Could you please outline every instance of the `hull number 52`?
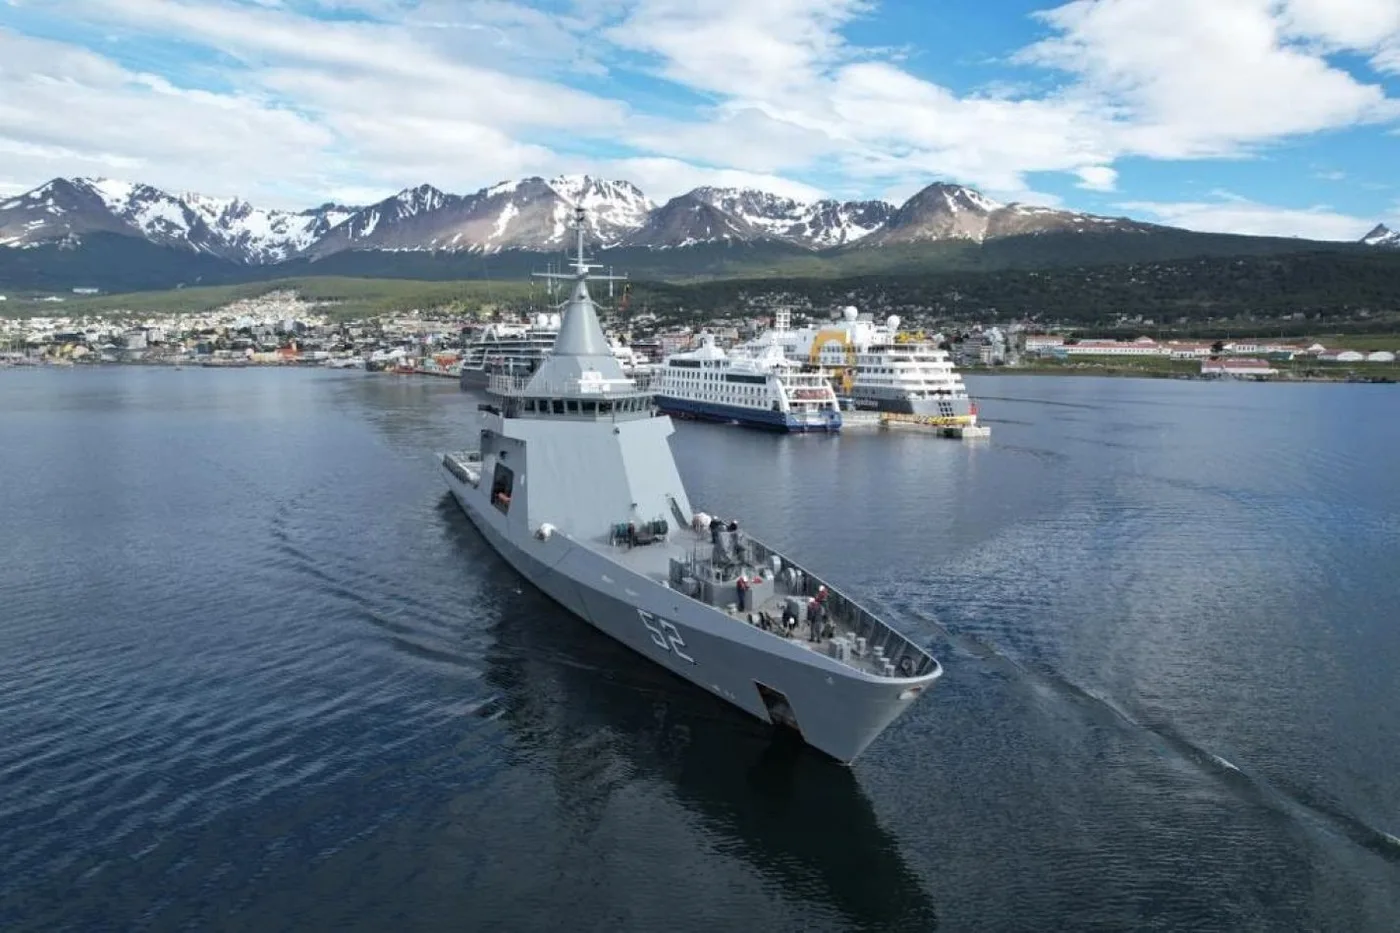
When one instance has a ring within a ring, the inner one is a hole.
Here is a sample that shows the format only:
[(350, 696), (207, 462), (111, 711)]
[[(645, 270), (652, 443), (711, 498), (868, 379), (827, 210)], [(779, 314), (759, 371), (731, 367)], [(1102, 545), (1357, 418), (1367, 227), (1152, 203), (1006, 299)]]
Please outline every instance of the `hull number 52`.
[(670, 621), (641, 610), (637, 611), (653, 642), (663, 650), (674, 654), (678, 657), (692, 664), (697, 663), (685, 651), (686, 646), (675, 626)]

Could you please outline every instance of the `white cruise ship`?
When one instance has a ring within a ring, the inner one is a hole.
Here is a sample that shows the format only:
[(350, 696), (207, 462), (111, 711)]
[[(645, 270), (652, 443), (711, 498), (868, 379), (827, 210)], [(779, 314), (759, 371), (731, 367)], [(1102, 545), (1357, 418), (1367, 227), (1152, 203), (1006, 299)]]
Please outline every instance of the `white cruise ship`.
[(978, 412), (947, 352), (920, 336), (899, 332), (900, 318), (891, 314), (883, 324), (861, 319), (855, 307), (845, 308), (841, 320), (824, 326), (790, 329), (788, 311), (780, 308), (775, 317), (775, 327), (748, 345), (755, 349), (777, 346), (789, 361), (832, 375), (842, 388), (843, 401), (855, 409), (932, 417), (950, 425), (975, 426)]
[(714, 344), (713, 335), (702, 335), (702, 343), (697, 349), (670, 355), (657, 371), (652, 386), (658, 408), (669, 415), (742, 424), (792, 432), (839, 431), (841, 424), (840, 404), (830, 383), (822, 374), (801, 372), (799, 366), (787, 360), (777, 346), (755, 348), (731, 356)]
[(619, 363), (625, 375), (637, 382), (640, 388), (647, 388), (655, 367), (650, 361), (614, 336), (609, 336), (609, 346), (613, 356)]
[(494, 374), (528, 376), (552, 349), (559, 332), (561, 315), (540, 313), (529, 324), (489, 323), (474, 334), (463, 350), (460, 384), (463, 389), (481, 389), (487, 386), (490, 376)]

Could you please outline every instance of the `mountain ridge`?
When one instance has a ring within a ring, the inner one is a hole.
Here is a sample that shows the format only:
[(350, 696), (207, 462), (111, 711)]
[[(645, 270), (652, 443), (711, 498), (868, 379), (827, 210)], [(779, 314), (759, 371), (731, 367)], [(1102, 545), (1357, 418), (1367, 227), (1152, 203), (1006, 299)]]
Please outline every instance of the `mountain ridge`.
[[(755, 189), (702, 186), (658, 204), (632, 183), (577, 174), (508, 180), (460, 196), (423, 183), (369, 205), (326, 204), (298, 211), (261, 209), (241, 199), (169, 193), (149, 185), (101, 178), (57, 178), (0, 203), (0, 287), (84, 287), (108, 289), (138, 280), (145, 287), (287, 275), (348, 274), (440, 278), (474, 267), (494, 275), (513, 274), (567, 248), (574, 205), (585, 207), (589, 250), (637, 273), (683, 278), (746, 275), (912, 272), (951, 268), (1002, 268), (1158, 260), (1193, 256), (1400, 247), (1400, 238), (1382, 224), (1355, 244), (1202, 233), (1134, 220), (994, 200), (969, 187), (934, 181), (898, 206), (884, 201), (799, 200)], [(145, 268), (112, 269), (118, 255)]]
[(935, 181), (898, 206), (885, 201), (799, 200), (751, 188), (699, 187), (657, 205), (632, 183), (566, 174), (549, 180), (538, 176), (501, 182), (466, 195), (447, 193), (427, 183), (405, 189), (374, 204), (353, 206), (329, 203), (299, 211), (261, 209), (239, 198), (220, 198), (194, 193), (172, 194), (147, 184), (100, 178), (58, 178), (0, 203), (0, 246), (23, 247), (98, 232), (119, 233), (247, 264), (273, 264), (295, 258), (319, 259), (344, 250), (413, 250), (490, 253), (511, 249), (551, 250), (563, 246), (574, 205), (587, 209), (589, 237), (598, 247), (674, 248), (704, 243), (773, 240), (817, 252), (845, 247), (956, 240), (977, 242), (1030, 233), (1116, 230), (1126, 232), (1171, 228), (1134, 220), (1015, 203), (1002, 204), (969, 187)]

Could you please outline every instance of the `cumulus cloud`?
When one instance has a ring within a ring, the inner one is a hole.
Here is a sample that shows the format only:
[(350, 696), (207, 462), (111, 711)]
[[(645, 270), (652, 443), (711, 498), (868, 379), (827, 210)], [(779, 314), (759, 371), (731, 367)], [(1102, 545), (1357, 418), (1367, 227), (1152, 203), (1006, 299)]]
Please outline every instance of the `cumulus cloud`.
[(1379, 70), (1400, 72), (1400, 4), (1392, 0), (1286, 0), (1282, 6), (1282, 26), (1290, 37), (1320, 43), (1333, 50), (1349, 50), (1372, 55), (1372, 65)]
[(213, 186), (232, 194), (254, 177), (316, 180), (334, 136), (325, 127), (289, 109), (272, 105), (251, 95), (214, 93), (178, 87), (162, 77), (128, 71), (97, 55), (68, 44), (31, 38), (0, 28), (0, 159), (8, 185), (51, 178), (55, 165), (72, 174), (108, 174), (138, 178), (154, 175), (171, 186), (206, 190)]
[(642, 52), (655, 58), (657, 73), (675, 82), (697, 90), (739, 99), (781, 100), (807, 94), (833, 64), (851, 55), (839, 29), (873, 6), (864, 0), (634, 0), (624, 5), (625, 17), (604, 32), (607, 39), (622, 48)]
[(1037, 16), (1058, 33), (1020, 52), (1020, 61), (1060, 69), (1080, 79), (1074, 94), (1117, 116), (1105, 141), (1118, 153), (1173, 159), (1236, 155), (1254, 145), (1335, 127), (1395, 119), (1400, 113), (1378, 84), (1367, 84), (1331, 64), (1315, 50), (1285, 41), (1285, 23), (1274, 0), (1079, 0)]
[(1390, 0), (1075, 0), (1035, 14), (1042, 36), (1012, 58), (1064, 80), (1051, 92), (1029, 84), (957, 90), (917, 76), (901, 55), (848, 42), (848, 26), (879, 11), (874, 0), (579, 0), (542, 4), (508, 0), (9, 0), (74, 24), (95, 27), (138, 54), (143, 42), (181, 43), (201, 58), (199, 74), (146, 75), (80, 46), (0, 32), (0, 186), (31, 185), (53, 174), (106, 173), (172, 186), (242, 194), (271, 203), (307, 203), (333, 193), (386, 193), (423, 181), (466, 191), (504, 178), (582, 170), (633, 180), (661, 200), (696, 184), (753, 184), (804, 197), (821, 194), (810, 180), (839, 178), (842, 195), (911, 193), (937, 178), (973, 184), (1001, 199), (1053, 205), (1059, 199), (1035, 188), (1046, 172), (1091, 192), (1116, 191), (1119, 159), (1246, 158), (1291, 137), (1400, 119), (1396, 104), (1362, 65), (1346, 71), (1334, 55), (1348, 51), (1375, 70), (1400, 72), (1400, 3)]
[[(816, 200), (824, 195), (818, 188), (777, 175), (699, 166), (676, 159), (639, 157), (593, 163), (592, 168), (631, 181), (652, 197), (661, 201), (701, 186), (753, 188), (800, 200)], [(590, 164), (584, 163), (581, 167), (587, 169)]]
[(1204, 232), (1220, 232), (1283, 237), (1297, 237), (1320, 240), (1357, 241), (1375, 225), (1375, 220), (1340, 213), (1324, 205), (1301, 209), (1285, 208), (1261, 204), (1217, 191), (1215, 200), (1196, 202), (1125, 202), (1117, 205), (1120, 209), (1171, 225)]
[(1106, 192), (1115, 190), (1118, 173), (1112, 168), (1105, 166), (1085, 166), (1075, 171), (1080, 180), (1078, 187), (1088, 190)]
[[(1290, 137), (1400, 117), (1384, 90), (1331, 64), (1325, 53), (1343, 48), (1381, 53), (1390, 35), (1387, 17), (1375, 15), (1363, 0), (1345, 0), (1340, 19), (1329, 19), (1320, 0), (1179, 0), (1078, 0), (1037, 14), (1050, 35), (1015, 54), (1016, 62), (1066, 74), (1072, 82), (1053, 93), (1011, 92), (961, 93), (919, 77), (889, 57), (873, 56), (842, 41), (840, 27), (871, 9), (867, 4), (795, 0), (730, 0), (702, 5), (673, 0), (633, 0), (623, 3), (623, 19), (607, 35), (647, 55), (655, 73), (726, 105), (760, 111), (782, 126), (812, 130), (775, 162), (772, 145), (736, 148), (732, 165), (778, 169), (798, 162), (836, 164), (846, 176), (886, 190), (902, 190), (935, 177), (951, 178), (1015, 197), (1032, 195), (1028, 176), (1046, 172), (1071, 174), (1086, 190), (1113, 190), (1115, 161), (1128, 155), (1163, 159), (1241, 157)], [(667, 156), (686, 158), (688, 141), (726, 139), (723, 117), (712, 117), (700, 130), (674, 136)]]

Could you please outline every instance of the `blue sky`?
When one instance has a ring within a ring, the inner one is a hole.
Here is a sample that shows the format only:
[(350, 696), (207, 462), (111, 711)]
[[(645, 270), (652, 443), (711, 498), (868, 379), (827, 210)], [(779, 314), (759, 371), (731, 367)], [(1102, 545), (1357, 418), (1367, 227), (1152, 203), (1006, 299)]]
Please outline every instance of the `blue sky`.
[(883, 0), (0, 0), (0, 194), (24, 190), (57, 175), (100, 175), (294, 208), (332, 199), (363, 203), (424, 181), (461, 193), (512, 177), (583, 172), (632, 181), (658, 202), (701, 184), (757, 187), (799, 197), (903, 199), (934, 180), (965, 182), (1002, 201), (1026, 201), (1215, 230), (1355, 240), (1378, 221), (1400, 222), (1400, 0), (1078, 0), (1074, 2)]

